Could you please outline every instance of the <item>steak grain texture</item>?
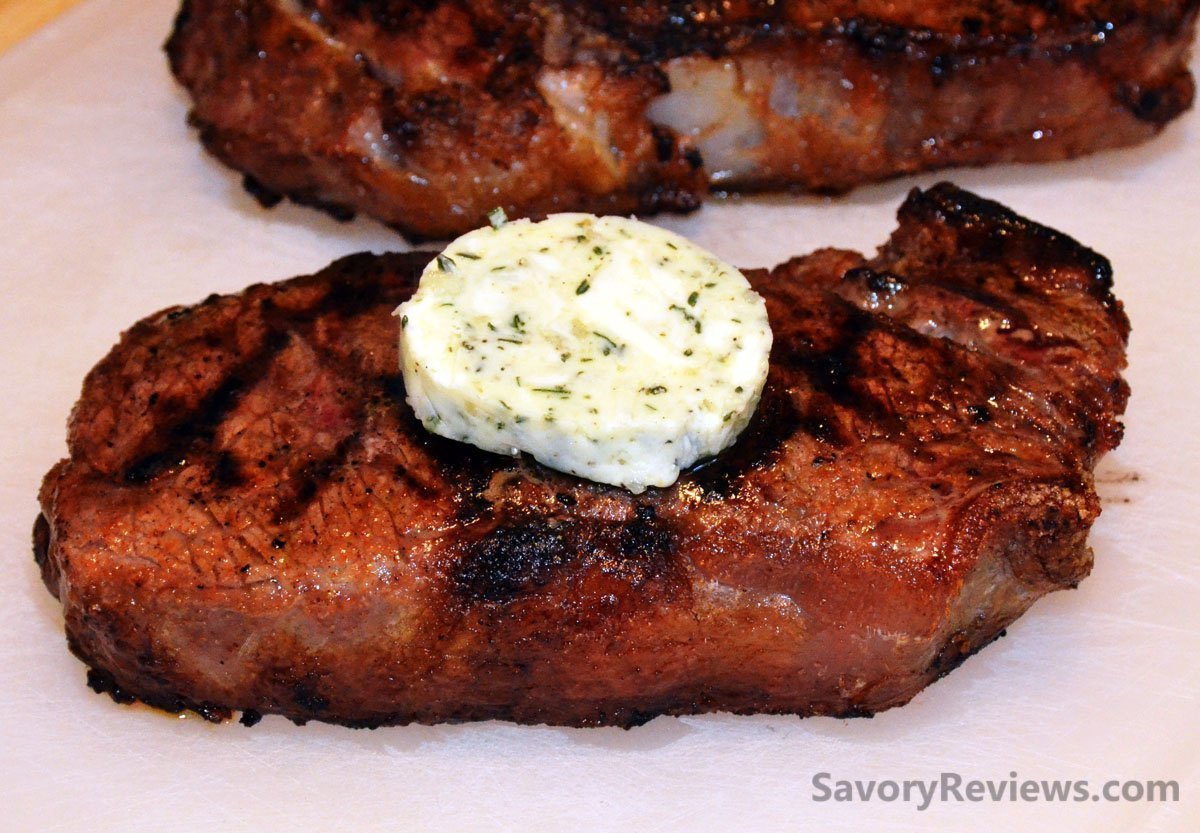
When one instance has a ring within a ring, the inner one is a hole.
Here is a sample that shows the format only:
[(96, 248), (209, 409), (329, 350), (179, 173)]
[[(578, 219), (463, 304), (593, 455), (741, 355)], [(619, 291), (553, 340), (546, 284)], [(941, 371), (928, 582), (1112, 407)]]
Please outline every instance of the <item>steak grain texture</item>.
[(656, 715), (714, 711), (856, 715), (897, 706), (988, 642), (1043, 594), (1078, 583), (1092, 567), (1086, 534), (1100, 510), (1091, 475), (1098, 456), (1118, 444), (1127, 389), (1120, 376), (1128, 327), (1103, 258), (1060, 234), (947, 184), (907, 199), (896, 232), (875, 258), (829, 249), (747, 276), (767, 301), (775, 338), (767, 387), (755, 418), (732, 450), (684, 474), (676, 485), (637, 496), (427, 434), (412, 418), (398, 373), (396, 305), (409, 297), (429, 254), (351, 256), (313, 275), (163, 311), (134, 325), (87, 378), (69, 426), (69, 455), (44, 478), (34, 547), (46, 584), (63, 605), (69, 646), (90, 668), (93, 687), (169, 710), (190, 708), (216, 720), (236, 710), (358, 726), (497, 718), (526, 723), (630, 726)]
[(1056, 2), (800, 2), (796, 0), (619, 4), (598, 0), (436, 0), (184, 0), (167, 48), (173, 72), (192, 97), (191, 119), (211, 154), (246, 175), (247, 188), (268, 204), (285, 195), (344, 217), (363, 211), (416, 238), (445, 238), (484, 224), (486, 212), (500, 204), (512, 218), (572, 210), (615, 213), (694, 209), (709, 191), (844, 190), (865, 182), (944, 166), (1057, 160), (1147, 140), (1192, 104), (1194, 85), (1186, 66), (1200, 0), (1111, 0)]

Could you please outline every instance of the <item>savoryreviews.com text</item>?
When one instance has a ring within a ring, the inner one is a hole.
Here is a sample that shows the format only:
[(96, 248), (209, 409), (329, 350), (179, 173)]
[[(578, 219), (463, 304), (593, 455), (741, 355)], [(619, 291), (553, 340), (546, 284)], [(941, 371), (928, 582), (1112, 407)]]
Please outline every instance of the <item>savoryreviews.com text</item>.
[(1098, 784), (1087, 780), (1021, 778), (1014, 770), (1006, 779), (969, 779), (956, 772), (941, 772), (936, 778), (895, 780), (891, 779), (859, 780), (838, 778), (828, 771), (813, 774), (811, 799), (816, 802), (880, 802), (913, 804), (919, 812), (928, 809), (932, 804), (1000, 802), (1026, 803), (1113, 802), (1178, 802), (1180, 789), (1177, 780), (1108, 780)]

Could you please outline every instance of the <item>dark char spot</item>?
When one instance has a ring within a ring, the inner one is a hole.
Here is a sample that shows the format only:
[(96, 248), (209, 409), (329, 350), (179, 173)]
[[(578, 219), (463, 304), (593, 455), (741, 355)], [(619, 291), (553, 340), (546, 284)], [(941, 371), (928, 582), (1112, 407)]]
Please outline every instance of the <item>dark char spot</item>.
[(51, 533), (49, 523), (44, 514), (39, 513), (35, 521), (33, 532), (33, 554), (35, 562), (45, 575), (48, 558)]
[(1137, 119), (1156, 125), (1163, 125), (1175, 118), (1189, 107), (1191, 99), (1190, 84), (1169, 83), (1165, 86), (1146, 89), (1134, 84), (1127, 85), (1120, 90), (1119, 97)]
[(222, 451), (217, 456), (212, 472), (213, 480), (222, 487), (229, 488), (244, 484), (244, 480), (240, 468), (239, 462), (233, 454), (227, 451)]
[(325, 711), (329, 704), (327, 699), (317, 692), (317, 680), (311, 675), (293, 685), (293, 699), (297, 706), (306, 711), (315, 714)]
[(547, 583), (558, 569), (570, 561), (573, 555), (559, 527), (542, 520), (531, 520), (520, 525), (500, 526), (472, 545), (458, 563), (453, 579), (457, 592), (468, 602), (506, 603), (525, 592), (539, 588)]
[(872, 57), (882, 57), (905, 52), (909, 45), (913, 31), (901, 26), (889, 25), (863, 18), (855, 18), (846, 22), (843, 27), (843, 32), (849, 41), (855, 44), (866, 54)]
[(669, 572), (675, 560), (675, 532), (670, 522), (658, 516), (653, 505), (642, 505), (635, 508), (633, 520), (621, 526), (617, 549), (622, 558), (609, 565), (606, 572), (620, 575), (634, 585), (661, 578)]
[(239, 722), (244, 726), (249, 727), (255, 726), (263, 719), (263, 715), (259, 711), (252, 709), (248, 709), (242, 712)]
[(675, 144), (673, 136), (668, 130), (658, 125), (652, 125), (652, 136), (654, 141), (656, 153), (658, 161), (665, 163), (670, 161), (674, 153)]
[(136, 701), (135, 697), (122, 689), (111, 673), (100, 669), (89, 668), (87, 674), (87, 684), (95, 693), (108, 694), (118, 704), (129, 704)]
[(993, 420), (992, 414), (986, 405), (968, 405), (965, 409), (971, 418), (974, 424), (985, 424)]
[(245, 191), (265, 208), (271, 208), (279, 204), (283, 198), (280, 193), (269, 188), (252, 176), (248, 174), (243, 177), (242, 185)]

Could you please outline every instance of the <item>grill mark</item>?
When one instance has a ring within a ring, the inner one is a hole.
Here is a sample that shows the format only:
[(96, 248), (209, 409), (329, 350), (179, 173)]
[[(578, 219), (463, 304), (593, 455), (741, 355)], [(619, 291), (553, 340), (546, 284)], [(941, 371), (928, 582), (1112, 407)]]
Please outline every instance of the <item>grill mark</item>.
[(799, 426), (806, 433), (823, 444), (836, 448), (842, 448), (846, 446), (848, 441), (841, 431), (835, 410), (829, 401), (819, 397), (813, 397), (803, 413), (799, 414)]
[(802, 372), (812, 389), (823, 394), (838, 405), (858, 411), (866, 410), (871, 404), (859, 394), (852, 382), (859, 371), (858, 347), (869, 333), (879, 326), (879, 318), (858, 308), (841, 298), (830, 294), (824, 299), (833, 307), (837, 307), (843, 316), (836, 331), (836, 337), (830, 345), (822, 349), (802, 338), (773, 350), (772, 361), (784, 367)]
[[(343, 257), (326, 269), (337, 277), (318, 299), (303, 309), (280, 309), (269, 296), (258, 300), (258, 310), (267, 329), (261, 346), (229, 371), (219, 386), (193, 408), (161, 428), (144, 442), (119, 478), (128, 485), (145, 485), (185, 462), (198, 445), (212, 442), (221, 423), (246, 393), (270, 372), (273, 362), (295, 336), (304, 337), (316, 319), (333, 315), (345, 318), (356, 317), (390, 300), (397, 287), (395, 282), (378, 279), (387, 273), (399, 277), (401, 288), (414, 285), (428, 258), (424, 252), (380, 256), (363, 253)], [(241, 470), (243, 463), (234, 454), (222, 453), (213, 462), (213, 479), (219, 486), (232, 487), (245, 483)], [(181, 318), (198, 307), (187, 307), (176, 311)], [(219, 296), (212, 295), (196, 306), (213, 304)], [(298, 486), (297, 493), (315, 489), (315, 484)], [(389, 383), (382, 386), (390, 393)]]
[[(331, 288), (311, 310), (312, 317), (320, 317), (334, 315), (345, 318), (354, 318), (378, 306), (387, 298), (393, 287), (382, 281), (374, 280), (365, 280), (361, 279), (350, 281), (339, 281), (333, 284)], [(364, 262), (363, 266), (374, 272), (378, 269), (377, 260)]]
[[(979, 370), (994, 375), (994, 384), (981, 395), (981, 402), (962, 403), (959, 407), (963, 418), (978, 426), (993, 422), (994, 415), (986, 403), (990, 399), (1002, 399), (1011, 391), (1022, 391), (1027, 399), (1042, 402), (1046, 417), (1050, 417), (1050, 409), (1059, 415), (1054, 424), (1062, 427), (1075, 426), (1084, 445), (1090, 447), (1096, 435), (1095, 426), (1089, 424), (1086, 400), (1066, 389), (1045, 398), (1035, 394), (1030, 386), (1034, 380), (1044, 380), (1050, 371), (1045, 366), (1016, 359), (1003, 350), (984, 343), (974, 347), (967, 347), (960, 340), (922, 333), (903, 321), (888, 316), (880, 320), (881, 325), (890, 327), (894, 335), (913, 344), (952, 344), (951, 357), (957, 365), (956, 351), (964, 351), (979, 358)], [(1039, 330), (1039, 325), (1024, 312), (1014, 307), (1002, 297), (985, 288), (956, 281), (942, 280), (928, 285), (987, 307), (1008, 318), (1011, 326), (996, 330), (1006, 336), (1015, 331), (1028, 331), (1029, 337), (1020, 346), (1038, 349), (1064, 347), (1082, 349), (1077, 341), (1066, 336), (1056, 337), (1048, 336)], [(1036, 414), (1019, 416), (1021, 424), (1038, 433), (1047, 433), (1047, 426)], [(1064, 464), (1071, 465), (1069, 457), (1058, 455)]]
[[(960, 238), (958, 248), (972, 251), (975, 259), (1014, 264), (1027, 263), (1045, 271), (1059, 267), (1082, 270), (1089, 278), (1084, 284), (1085, 291), (1111, 313), (1117, 309), (1117, 303), (1111, 292), (1113, 281), (1112, 267), (1108, 259), (1086, 247), (1070, 236), (1022, 217), (1000, 204), (958, 189), (950, 183), (942, 182), (927, 190), (913, 189), (899, 211), (902, 223), (913, 222), (920, 225), (930, 220), (943, 223), (956, 231)], [(1018, 284), (1013, 291), (1020, 291)]]
[[(893, 433), (899, 433), (903, 427), (873, 399), (862, 395), (853, 383), (860, 370), (858, 348), (869, 334), (880, 327), (891, 325), (890, 319), (864, 311), (836, 295), (827, 295), (826, 302), (841, 313), (833, 342), (823, 349), (800, 337), (785, 343), (777, 342), (771, 356), (772, 366), (785, 374), (800, 372), (811, 392), (805, 408), (799, 408), (790, 392), (783, 389), (774, 375), (769, 381), (755, 417), (734, 446), (714, 459), (703, 461), (691, 470), (709, 500), (728, 497), (744, 475), (769, 463), (788, 439), (801, 431), (823, 444), (839, 449), (854, 440), (844, 435), (838, 415), (839, 408), (849, 411), (862, 420), (886, 423)], [(897, 328), (898, 337), (925, 340), (923, 336), (907, 328)]]
[(185, 461), (197, 443), (212, 442), (220, 423), (236, 405), (244, 394), (268, 373), (274, 360), (290, 341), (291, 336), (286, 330), (270, 329), (265, 336), (262, 345), (245, 360), (230, 370), (225, 379), (194, 408), (184, 414), (149, 438), (122, 475), (122, 480), (129, 485), (144, 485)]
[(790, 393), (772, 378), (768, 383), (753, 418), (733, 446), (717, 455), (700, 461), (689, 469), (681, 478), (690, 480), (700, 487), (709, 499), (728, 497), (747, 475), (772, 463), (784, 445), (802, 426), (802, 416), (798, 411)]
[(293, 476), (280, 485), (279, 491), (283, 496), (277, 501), (274, 516), (276, 525), (283, 525), (303, 514), (335, 473), (344, 468), (351, 451), (360, 447), (363, 416), (360, 411), (356, 417), (357, 427), (337, 442), (333, 450), (325, 456), (309, 461)]
[[(1048, 336), (1026, 313), (985, 288), (950, 282), (942, 282), (935, 285), (940, 289), (978, 303), (1000, 314), (1009, 322), (1009, 326), (1000, 328), (996, 331), (1005, 335), (1017, 331), (1029, 332), (1030, 337), (1023, 345), (1040, 349), (1047, 349), (1055, 347), (1079, 347), (1079, 341), (1066, 336)], [(993, 354), (1002, 360), (1012, 364), (1012, 360), (990, 349), (988, 354)]]
[(428, 485), (422, 480), (414, 475), (401, 463), (396, 463), (393, 469), (393, 475), (397, 482), (401, 484), (407, 489), (413, 491), (420, 499), (431, 500), (437, 497), (438, 490)]
[(986, 307), (1004, 316), (1010, 323), (1009, 331), (1013, 329), (1028, 329), (1033, 331), (1034, 327), (1028, 315), (1000, 296), (981, 286), (974, 286), (956, 281), (949, 281), (943, 280), (931, 285), (950, 293), (962, 297)]

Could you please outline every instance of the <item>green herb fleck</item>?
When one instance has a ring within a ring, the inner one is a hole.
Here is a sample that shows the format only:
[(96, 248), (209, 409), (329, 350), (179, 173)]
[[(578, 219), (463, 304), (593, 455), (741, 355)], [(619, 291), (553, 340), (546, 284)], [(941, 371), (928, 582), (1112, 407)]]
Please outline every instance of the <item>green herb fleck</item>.
[(649, 388), (643, 388), (642, 391), (649, 395), (658, 395), (664, 393), (668, 390), (666, 386), (661, 385), (657, 385)]
[(560, 386), (545, 388), (533, 388), (532, 390), (536, 392), (562, 396), (567, 397), (571, 396), (571, 391), (560, 385)]
[(511, 325), (518, 333), (524, 333), (524, 327), (525, 323), (518, 313), (514, 315), (511, 321)]
[(404, 329), (406, 328), (409, 320), (407, 315), (403, 315), (401, 318), (401, 328)]
[(623, 349), (623, 347), (602, 333), (595, 331), (591, 333), (606, 342), (606, 346), (602, 349), (603, 355), (609, 355), (613, 349), (619, 351)]
[(456, 265), (453, 259), (444, 254), (438, 254), (436, 258), (437, 265), (440, 271), (447, 273), (452, 273), (456, 271)]
[(467, 252), (456, 252), (455, 255), (462, 258), (473, 260), (477, 260), (481, 259), (479, 255)]
[(600, 256), (604, 254), (603, 250), (599, 245), (595, 245), (592, 250), (594, 255)]
[(671, 304), (668, 309), (679, 312), (687, 322), (693, 323), (695, 332), (699, 334), (702, 330), (701, 322), (686, 309), (675, 304)]
[(575, 295), (581, 295), (587, 292), (590, 288), (590, 284), (588, 280), (584, 279), (577, 287), (575, 291)]

